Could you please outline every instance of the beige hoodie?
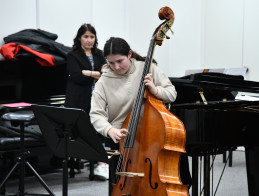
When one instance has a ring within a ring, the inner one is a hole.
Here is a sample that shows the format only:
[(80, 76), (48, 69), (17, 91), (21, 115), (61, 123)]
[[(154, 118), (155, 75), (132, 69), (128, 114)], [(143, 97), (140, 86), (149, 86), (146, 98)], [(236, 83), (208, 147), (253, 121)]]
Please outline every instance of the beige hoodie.
[[(144, 66), (144, 62), (131, 59), (132, 63), (130, 70), (126, 74), (122, 75), (117, 74), (111, 69), (109, 67), (104, 70), (104, 72), (96, 84), (93, 93), (91, 103), (91, 109), (90, 114), (91, 122), (96, 130), (101, 134), (107, 137), (107, 133), (109, 129), (113, 127), (120, 129), (125, 119), (131, 110), (138, 90)], [(158, 93), (156, 97), (166, 102), (173, 102), (176, 98), (177, 94), (175, 88), (171, 83), (167, 76), (155, 65), (151, 65), (151, 72), (153, 77), (154, 83), (158, 90)]]

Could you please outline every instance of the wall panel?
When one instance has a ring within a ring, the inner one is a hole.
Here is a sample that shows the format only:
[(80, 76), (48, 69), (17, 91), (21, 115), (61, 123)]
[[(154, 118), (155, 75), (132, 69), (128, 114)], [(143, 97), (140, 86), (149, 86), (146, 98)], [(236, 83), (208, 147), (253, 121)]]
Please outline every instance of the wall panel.
[[(0, 19), (1, 17), (0, 24), (0, 46), (4, 44), (3, 38), (9, 35), (17, 32), (24, 29), (31, 28), (36, 28), (36, 5), (35, 0), (1, 0), (0, 3)], [(0, 53), (0, 59), (4, 59), (3, 58)]]
[(204, 45), (204, 65), (201, 65), (205, 68), (221, 68), (240, 67), (242, 66), (243, 38), (243, 0), (207, 0), (203, 2), (207, 5), (205, 5), (205, 10)]
[(255, 0), (250, 0), (245, 2), (245, 8), (244, 33), (244, 45), (243, 52), (244, 50), (243, 65), (248, 68), (247, 79), (257, 81), (259, 81), (259, 76), (258, 78), (259, 70), (259, 20), (258, 22), (259, 16), (259, 11), (258, 13), (259, 5), (259, 1)]
[(93, 15), (92, 19), (97, 31), (99, 42), (99, 48), (102, 49), (105, 43), (111, 36), (118, 37), (125, 37), (125, 27), (127, 24), (124, 3), (126, 3), (122, 0), (112, 0), (108, 1), (98, 0), (94, 0), (93, 3)]
[(54, 33), (58, 35), (58, 39), (56, 41), (68, 46), (72, 46), (74, 37), (75, 37), (78, 29), (83, 23), (92, 23), (92, 0), (79, 0), (75, 1), (69, 0), (44, 0), (42, 1), (38, 0), (39, 6), (38, 14), (39, 20), (38, 26), (42, 29)]
[(69, 0), (1, 0), (0, 3), (0, 45), (4, 44), (2, 38), (12, 33), (28, 28), (40, 28), (58, 35), (57, 41), (68, 46), (72, 46), (76, 32), (80, 25), (84, 23), (91, 23), (95, 26), (99, 40), (99, 48), (103, 49), (106, 40), (113, 36), (118, 36), (126, 39), (134, 50), (144, 56), (146, 56), (152, 34), (157, 26), (162, 22), (158, 17), (158, 10), (164, 6), (168, 6), (172, 8), (175, 14), (175, 22), (172, 28), (175, 34), (167, 33), (172, 39), (164, 41), (161, 47), (157, 46), (155, 50), (154, 57), (158, 62), (161, 69), (169, 76), (179, 77), (184, 75), (186, 69), (214, 68), (223, 68), (240, 67), (245, 66), (249, 68), (247, 79), (259, 81), (257, 77), (259, 70), (259, 55), (256, 54), (259, 50), (259, 24), (258, 20), (259, 16), (258, 12), (259, 4), (257, 0), (183, 0), (179, 1), (175, 0), (165, 0), (161, 1), (153, 0), (110, 0), (106, 1), (102, 0), (79, 0), (75, 1)]

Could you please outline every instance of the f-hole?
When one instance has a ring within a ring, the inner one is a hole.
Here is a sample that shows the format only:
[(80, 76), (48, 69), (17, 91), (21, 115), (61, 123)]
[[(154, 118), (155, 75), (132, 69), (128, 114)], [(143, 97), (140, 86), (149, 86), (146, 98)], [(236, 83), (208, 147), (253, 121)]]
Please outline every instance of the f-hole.
[(153, 189), (157, 189), (158, 185), (159, 184), (157, 182), (155, 182), (153, 187), (151, 180), (152, 178), (152, 163), (150, 159), (148, 158), (145, 159), (146, 164), (149, 160), (150, 167), (149, 176), (149, 183), (151, 188)]
[[(127, 178), (125, 175), (123, 184), (124, 185), (120, 184), (120, 190), (123, 190), (125, 187), (126, 182)], [(124, 172), (127, 172), (128, 168), (128, 164), (131, 163), (131, 160), (129, 159), (126, 164), (126, 171)]]

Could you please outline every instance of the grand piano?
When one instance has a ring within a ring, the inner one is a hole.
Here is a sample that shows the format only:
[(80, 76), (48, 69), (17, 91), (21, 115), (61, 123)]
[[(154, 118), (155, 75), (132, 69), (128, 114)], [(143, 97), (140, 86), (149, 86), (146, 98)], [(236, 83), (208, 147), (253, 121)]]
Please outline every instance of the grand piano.
[(58, 100), (63, 102), (65, 98), (66, 72), (66, 63), (61, 64), (51, 67), (44, 67), (37, 63), (35, 59), (31, 58), (25, 58), (20, 60), (6, 60), (0, 61), (0, 104), (18, 102), (20, 101), (32, 103), (42, 103), (51, 104), (58, 103)]
[(259, 141), (256, 137), (259, 117), (259, 101), (239, 100), (236, 97), (237, 93), (243, 92), (252, 93), (255, 99), (259, 97), (259, 82), (248, 81), (244, 80), (243, 76), (234, 76), (218, 73), (197, 73), (185, 76), (181, 78), (169, 78), (175, 86), (178, 93), (177, 99), (170, 107), (170, 111), (180, 118), (185, 126), (187, 135), (186, 148), (187, 154), (192, 157), (192, 196), (198, 196), (198, 157), (202, 155), (204, 162), (204, 180), (204, 184), (203, 195), (210, 196), (210, 171), (211, 155), (222, 154), (227, 151), (231, 151), (240, 146), (245, 147), (248, 186), (249, 196), (259, 195), (259, 171), (258, 167), (259, 163)]

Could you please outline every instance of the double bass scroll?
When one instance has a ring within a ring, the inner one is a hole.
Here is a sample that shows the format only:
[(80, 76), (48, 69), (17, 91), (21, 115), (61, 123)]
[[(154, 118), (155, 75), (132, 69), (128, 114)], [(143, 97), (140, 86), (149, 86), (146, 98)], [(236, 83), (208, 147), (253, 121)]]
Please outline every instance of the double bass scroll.
[(152, 36), (147, 56), (146, 57), (145, 64), (137, 95), (131, 112), (124, 122), (122, 128), (128, 129), (129, 133), (126, 138), (120, 141), (120, 157), (116, 173), (117, 177), (117, 182), (113, 187), (112, 196), (169, 196), (184, 196), (188, 195), (188, 186), (182, 184), (180, 177), (180, 159), (182, 154), (185, 153), (186, 133), (183, 123), (174, 115), (168, 111), (163, 102), (152, 95), (146, 89), (144, 83), (144, 77), (149, 73), (154, 51), (154, 47), (157, 45), (161, 46), (164, 38), (169, 38), (166, 34), (171, 28), (175, 18), (172, 10), (168, 7), (162, 7), (159, 12), (159, 18), (166, 20), (158, 26)]

